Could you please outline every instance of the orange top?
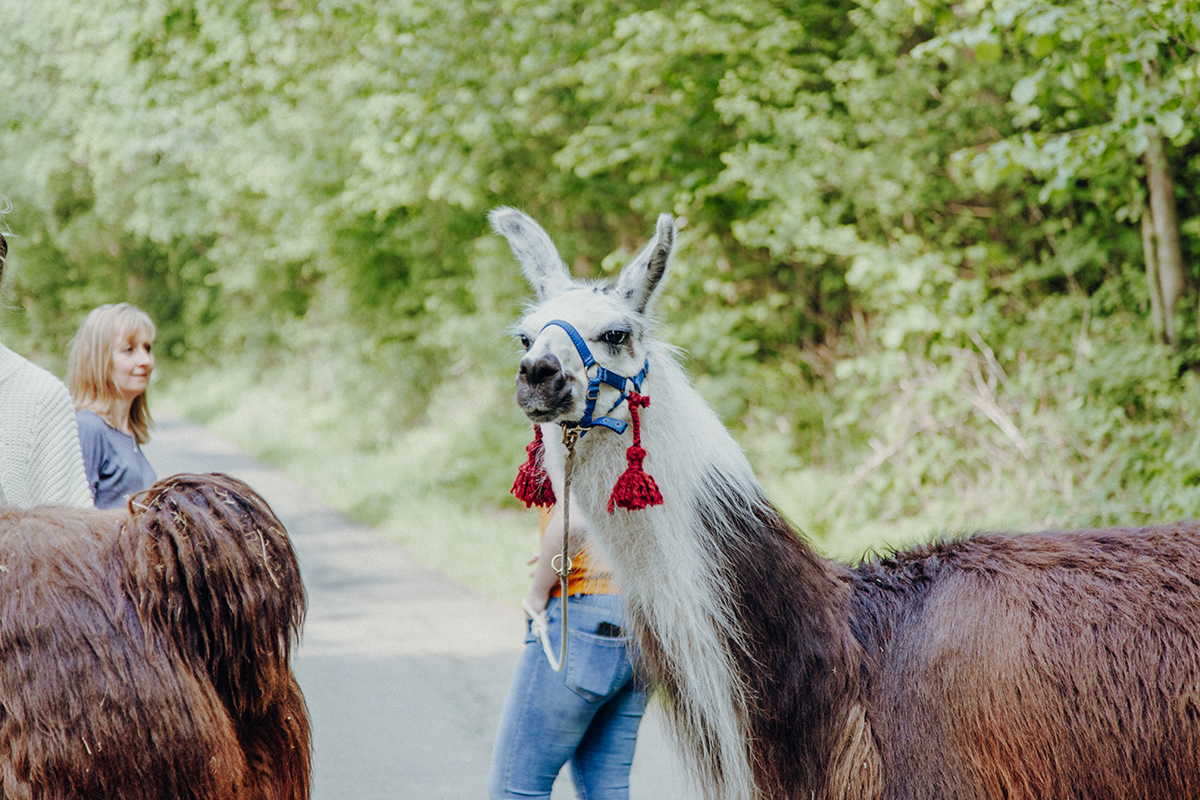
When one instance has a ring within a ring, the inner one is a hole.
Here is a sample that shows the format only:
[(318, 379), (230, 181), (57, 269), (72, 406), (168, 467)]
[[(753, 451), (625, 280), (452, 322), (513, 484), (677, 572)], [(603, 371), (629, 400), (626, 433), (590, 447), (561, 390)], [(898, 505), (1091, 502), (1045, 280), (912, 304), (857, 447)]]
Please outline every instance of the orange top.
[[(578, 553), (571, 554), (572, 568), (568, 576), (567, 591), (569, 595), (584, 594), (590, 595), (603, 594), (619, 594), (612, 574), (609, 570), (597, 571), (588, 552), (586, 544), (584, 544)], [(539, 520), (542, 538), (546, 535), (552, 507), (548, 508), (539, 508)], [(561, 596), (561, 583), (557, 580), (549, 593), (551, 597)], [(561, 538), (561, 530), (555, 534)]]

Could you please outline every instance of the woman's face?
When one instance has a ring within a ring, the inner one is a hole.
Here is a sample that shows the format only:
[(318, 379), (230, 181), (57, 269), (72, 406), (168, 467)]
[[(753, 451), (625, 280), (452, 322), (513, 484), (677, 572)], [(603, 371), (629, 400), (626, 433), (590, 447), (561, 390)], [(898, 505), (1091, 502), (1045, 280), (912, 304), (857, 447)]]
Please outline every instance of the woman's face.
[(132, 401), (146, 390), (155, 362), (152, 352), (153, 338), (147, 336), (143, 331), (138, 330), (119, 337), (115, 343), (112, 359), (113, 379), (117, 389), (124, 399)]

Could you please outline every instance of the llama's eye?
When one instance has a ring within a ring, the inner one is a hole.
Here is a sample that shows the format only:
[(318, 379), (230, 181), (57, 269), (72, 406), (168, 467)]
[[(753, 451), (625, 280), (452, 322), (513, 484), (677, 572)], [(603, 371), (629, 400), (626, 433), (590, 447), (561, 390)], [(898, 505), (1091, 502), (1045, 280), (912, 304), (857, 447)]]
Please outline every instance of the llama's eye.
[(522, 334), (517, 337), (519, 342), (523, 349), (528, 351), (532, 344), (530, 338)]
[(604, 333), (600, 336), (600, 341), (614, 347), (620, 347), (628, 343), (631, 335), (630, 331), (624, 330), (612, 330)]

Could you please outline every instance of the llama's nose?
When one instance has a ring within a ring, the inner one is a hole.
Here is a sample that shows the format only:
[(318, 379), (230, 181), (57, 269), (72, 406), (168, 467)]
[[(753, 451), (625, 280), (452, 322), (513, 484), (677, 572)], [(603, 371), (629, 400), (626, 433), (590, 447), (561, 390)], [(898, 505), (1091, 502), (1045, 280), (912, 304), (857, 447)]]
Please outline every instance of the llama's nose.
[(557, 357), (551, 354), (546, 354), (534, 360), (521, 360), (517, 379), (531, 386), (538, 386), (561, 373), (561, 364)]

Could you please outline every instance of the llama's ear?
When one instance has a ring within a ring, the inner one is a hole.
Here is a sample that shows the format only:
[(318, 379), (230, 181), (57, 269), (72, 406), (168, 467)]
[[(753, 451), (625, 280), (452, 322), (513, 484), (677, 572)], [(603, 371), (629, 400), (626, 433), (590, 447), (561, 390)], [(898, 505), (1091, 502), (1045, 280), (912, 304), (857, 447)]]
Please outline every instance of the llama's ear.
[(540, 225), (526, 214), (513, 208), (503, 207), (492, 210), (488, 217), (495, 231), (506, 238), (515, 257), (521, 264), (527, 278), (537, 293), (539, 302), (570, 288), (572, 282), (568, 271), (550, 237)]
[(615, 285), (616, 289), (635, 306), (638, 312), (642, 312), (666, 270), (674, 239), (675, 226), (673, 217), (668, 214), (661, 214), (657, 221), (655, 238), (623, 269)]

